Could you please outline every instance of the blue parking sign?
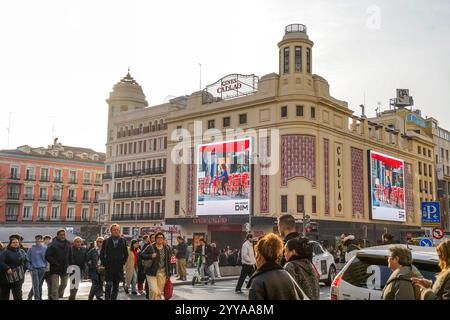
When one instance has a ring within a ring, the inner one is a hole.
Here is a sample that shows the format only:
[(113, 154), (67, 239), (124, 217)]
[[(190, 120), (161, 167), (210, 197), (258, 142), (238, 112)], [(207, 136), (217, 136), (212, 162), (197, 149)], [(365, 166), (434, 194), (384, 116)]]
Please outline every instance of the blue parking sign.
[(438, 202), (422, 202), (421, 206), (422, 216), (422, 226), (423, 226), (436, 227), (434, 226), (440, 227), (441, 225), (441, 220), (440, 203)]

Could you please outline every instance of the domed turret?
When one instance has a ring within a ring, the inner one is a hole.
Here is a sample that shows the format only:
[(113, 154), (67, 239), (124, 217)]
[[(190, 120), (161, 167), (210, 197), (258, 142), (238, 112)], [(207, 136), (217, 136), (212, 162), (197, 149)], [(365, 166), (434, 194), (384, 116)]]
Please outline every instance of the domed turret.
[(130, 74), (129, 69), (127, 75), (114, 85), (112, 93), (111, 91), (108, 100), (107, 98), (107, 102), (110, 106), (112, 105), (116, 105), (120, 107), (126, 106), (126, 110), (141, 109), (144, 107), (148, 106), (148, 102), (141, 86), (137, 82)]

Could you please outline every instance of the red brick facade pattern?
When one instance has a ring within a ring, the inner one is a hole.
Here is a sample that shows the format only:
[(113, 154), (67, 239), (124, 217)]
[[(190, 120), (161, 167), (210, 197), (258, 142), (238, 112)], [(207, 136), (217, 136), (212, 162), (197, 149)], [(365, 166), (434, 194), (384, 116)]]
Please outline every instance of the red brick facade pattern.
[(324, 214), (329, 215), (330, 213), (330, 186), (329, 165), (329, 141), (328, 139), (324, 139), (324, 189), (324, 195), (325, 205)]
[(352, 183), (352, 215), (355, 216), (364, 217), (364, 170), (363, 172), (364, 164), (364, 157), (363, 150), (351, 147), (351, 161)]
[[(269, 176), (262, 172), (260, 176), (260, 213), (269, 213)], [(266, 163), (269, 156), (270, 145), (270, 141), (269, 137), (262, 137), (260, 140), (260, 150), (261, 170), (270, 166), (271, 165), (265, 164), (262, 163)]]
[(281, 164), (282, 168), (281, 183), (282, 186), (287, 186), (287, 182), (291, 179), (299, 177), (303, 177), (311, 181), (313, 188), (316, 184), (315, 157), (315, 137), (307, 135), (283, 135), (281, 141)]
[(406, 191), (405, 198), (405, 203), (406, 215), (407, 221), (414, 222), (415, 220), (414, 213), (413, 180), (413, 175), (412, 164), (404, 162), (404, 169), (405, 187)]

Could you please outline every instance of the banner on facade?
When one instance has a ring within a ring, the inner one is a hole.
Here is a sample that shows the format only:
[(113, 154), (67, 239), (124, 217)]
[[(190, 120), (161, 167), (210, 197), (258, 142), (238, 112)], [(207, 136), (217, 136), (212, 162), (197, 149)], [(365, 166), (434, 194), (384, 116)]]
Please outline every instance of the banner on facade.
[(197, 151), (197, 183), (196, 187), (197, 193), (197, 215), (246, 215), (250, 213), (251, 197), (251, 174), (250, 169), (251, 143), (251, 139), (232, 140), (223, 142), (199, 145)]
[(381, 220), (401, 222), (406, 222), (405, 202), (404, 161), (393, 157), (370, 150), (368, 153), (369, 157), (370, 200), (371, 218), (374, 220)]

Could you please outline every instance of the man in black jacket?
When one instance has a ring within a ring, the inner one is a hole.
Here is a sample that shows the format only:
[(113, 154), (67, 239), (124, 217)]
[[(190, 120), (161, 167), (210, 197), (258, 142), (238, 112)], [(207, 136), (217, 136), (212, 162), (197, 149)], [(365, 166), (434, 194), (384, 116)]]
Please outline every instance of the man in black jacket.
[(184, 240), (183, 236), (178, 236), (177, 239), (178, 244), (176, 247), (176, 256), (177, 272), (178, 276), (177, 280), (181, 280), (186, 281), (187, 279), (186, 265), (187, 249), (187, 245)]
[(212, 269), (213, 263), (212, 249), (210, 245), (205, 242), (207, 241), (203, 238), (199, 238), (199, 244), (196, 249), (196, 257), (201, 257), (202, 264), (201, 265), (201, 270), (202, 276), (206, 276), (206, 275), (212, 279), (211, 284), (214, 284), (215, 282), (214, 270)]
[(61, 229), (57, 231), (57, 237), (53, 239), (53, 240), (46, 250), (45, 259), (49, 262), (50, 266), (49, 274), (50, 276), (50, 291), (51, 289), (50, 298), (52, 300), (57, 300), (63, 298), (64, 292), (67, 285), (68, 279), (67, 269), (69, 265), (70, 247), (70, 243), (65, 237), (65, 229)]
[(103, 243), (100, 255), (101, 263), (105, 268), (105, 300), (117, 300), (118, 291), (120, 282), (123, 281), (123, 268), (128, 258), (128, 251), (125, 239), (120, 236), (120, 226), (117, 224), (112, 224), (110, 228), (111, 236), (106, 240)]
[[(80, 271), (80, 278), (83, 273), (85, 269), (87, 261), (87, 249), (82, 247), (82, 239), (79, 237), (75, 237), (73, 241), (73, 244), (71, 250), (70, 257), (69, 261), (70, 265), (75, 265), (79, 267)], [(71, 292), (70, 293), (69, 300), (75, 300), (78, 289), (79, 288), (74, 288), (69, 291)]]
[[(285, 214), (285, 215), (280, 216), (278, 220), (278, 230), (280, 234), (283, 239), (284, 244), (286, 244), (289, 240), (300, 237), (300, 235), (297, 231), (296, 228), (295, 218), (293, 216), (289, 214)], [(283, 248), (283, 253), (281, 258), (280, 265), (283, 266), (286, 262), (286, 260), (284, 256), (284, 250)]]

